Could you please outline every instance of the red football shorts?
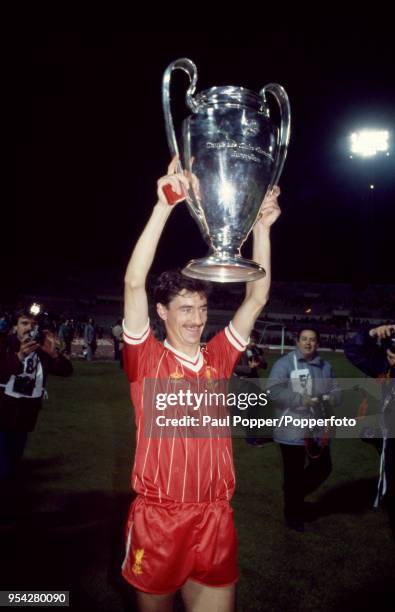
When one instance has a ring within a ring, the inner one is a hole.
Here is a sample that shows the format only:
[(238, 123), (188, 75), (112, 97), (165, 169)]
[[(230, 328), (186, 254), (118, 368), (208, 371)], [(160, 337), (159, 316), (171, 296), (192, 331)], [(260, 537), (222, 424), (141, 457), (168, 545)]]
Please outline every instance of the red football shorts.
[(139, 495), (130, 508), (126, 531), (126, 555), (122, 567), (122, 573), (125, 579), (137, 589), (154, 594), (166, 594), (176, 591), (189, 579), (213, 587), (227, 586), (237, 581), (238, 571), (236, 562), (237, 550), (237, 541), (233, 518), (233, 511), (228, 502), (224, 500), (211, 503), (150, 502)]

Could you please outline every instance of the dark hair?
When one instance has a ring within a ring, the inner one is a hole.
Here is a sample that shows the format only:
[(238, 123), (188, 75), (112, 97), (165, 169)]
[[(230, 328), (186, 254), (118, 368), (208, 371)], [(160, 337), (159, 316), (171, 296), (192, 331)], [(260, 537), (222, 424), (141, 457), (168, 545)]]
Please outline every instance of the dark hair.
[(154, 296), (155, 304), (160, 303), (166, 306), (178, 295), (184, 290), (194, 293), (204, 294), (207, 298), (210, 293), (211, 287), (209, 283), (196, 279), (190, 278), (182, 274), (180, 270), (177, 269), (164, 272), (158, 277), (154, 290)]
[(320, 343), (320, 334), (318, 330), (314, 327), (312, 326), (306, 325), (304, 326), (299, 328), (297, 332), (296, 337), (297, 341), (301, 340), (300, 339), (301, 334), (305, 331), (313, 331), (311, 332), (315, 333), (317, 342)]
[(35, 320), (37, 319), (36, 315), (32, 314), (30, 311), (30, 307), (21, 307), (13, 312), (11, 323), (13, 326), (17, 324), (19, 319), (22, 318), (26, 318), (30, 319)]

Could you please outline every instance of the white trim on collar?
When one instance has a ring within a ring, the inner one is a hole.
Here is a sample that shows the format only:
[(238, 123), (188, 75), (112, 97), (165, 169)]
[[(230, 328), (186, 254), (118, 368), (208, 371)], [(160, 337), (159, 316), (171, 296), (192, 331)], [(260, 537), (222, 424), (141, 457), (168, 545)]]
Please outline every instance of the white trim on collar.
[(176, 350), (165, 338), (164, 342), (164, 346), (174, 354), (177, 359), (182, 365), (195, 372), (199, 372), (204, 363), (203, 355), (199, 347), (195, 357), (191, 357), (180, 351)]

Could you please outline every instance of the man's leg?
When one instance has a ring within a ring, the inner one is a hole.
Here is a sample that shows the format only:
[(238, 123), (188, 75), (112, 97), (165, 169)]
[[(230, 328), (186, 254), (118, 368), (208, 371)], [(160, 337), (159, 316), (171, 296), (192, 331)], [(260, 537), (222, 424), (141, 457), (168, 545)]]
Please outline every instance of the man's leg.
[(189, 580), (188, 580), (181, 589), (182, 596), (185, 606), (187, 612), (233, 612), (235, 609), (235, 584), (230, 585), (223, 587), (211, 587)]
[(9, 519), (14, 517), (15, 511), (13, 496), (13, 488), (16, 471), (26, 445), (28, 432), (10, 431), (0, 431), (0, 519)]
[(283, 486), (284, 494), (284, 515), (287, 523), (291, 527), (302, 530), (303, 526), (303, 506), (304, 498), (303, 483), (305, 459), (306, 455), (304, 446), (283, 444), (280, 445), (283, 461), (283, 468), (284, 482)]
[[(322, 449), (315, 445), (311, 449), (311, 456), (308, 454), (308, 465), (304, 471), (303, 492), (304, 496), (305, 496), (317, 489), (328, 477), (332, 469), (332, 465), (329, 446)], [(310, 444), (313, 440), (309, 440)]]
[(4, 481), (14, 476), (16, 469), (25, 449), (27, 441), (28, 433), (24, 431), (2, 431), (0, 434), (0, 480)]
[[(138, 605), (139, 612), (172, 612), (173, 608), (174, 593), (159, 595), (147, 593), (139, 590), (136, 590)], [(204, 611), (208, 612), (208, 610)]]

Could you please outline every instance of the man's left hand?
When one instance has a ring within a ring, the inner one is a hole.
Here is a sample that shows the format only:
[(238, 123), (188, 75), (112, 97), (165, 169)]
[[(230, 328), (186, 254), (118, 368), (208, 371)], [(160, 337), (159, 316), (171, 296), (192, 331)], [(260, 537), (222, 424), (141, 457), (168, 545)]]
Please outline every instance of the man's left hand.
[(395, 332), (395, 324), (391, 324), (387, 325), (382, 325), (372, 329), (368, 332), (371, 337), (376, 337), (380, 340), (384, 340), (389, 337), (391, 336), (391, 334)]
[(57, 343), (55, 335), (50, 331), (48, 330), (44, 330), (44, 334), (45, 334), (43, 343), (41, 346), (42, 350), (47, 353), (50, 357), (55, 358), (57, 358), (59, 354), (57, 350)]
[(259, 212), (257, 221), (254, 227), (262, 227), (268, 230), (281, 214), (281, 210), (278, 203), (278, 198), (280, 194), (280, 189), (278, 186), (274, 186), (271, 192), (265, 197), (263, 201)]

